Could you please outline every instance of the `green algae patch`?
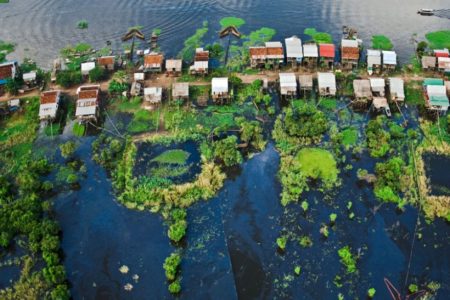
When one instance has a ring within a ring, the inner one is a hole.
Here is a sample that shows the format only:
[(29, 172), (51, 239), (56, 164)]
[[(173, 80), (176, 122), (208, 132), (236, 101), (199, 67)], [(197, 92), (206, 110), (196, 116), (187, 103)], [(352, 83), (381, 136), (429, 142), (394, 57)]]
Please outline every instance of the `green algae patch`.
[(168, 150), (164, 152), (152, 160), (152, 161), (163, 164), (185, 164), (190, 155), (190, 153), (186, 151), (178, 149), (173, 149), (175, 150)]
[(449, 48), (450, 48), (450, 30), (442, 30), (444, 31), (439, 31), (427, 33), (425, 36), (429, 43), (429, 45), (432, 49)]
[(323, 43), (332, 43), (332, 38), (330, 34), (323, 32), (319, 32), (314, 28), (307, 28), (304, 30), (304, 34), (309, 35), (315, 42), (320, 44)]
[(387, 36), (383, 35), (375, 35), (373, 36), (372, 37), (372, 47), (373, 49), (386, 50), (391, 50), (393, 47), (393, 45), (391, 41)]
[(153, 130), (156, 128), (156, 123), (158, 119), (157, 113), (153, 112), (153, 113), (144, 109), (139, 109), (134, 115), (132, 120), (128, 126), (127, 130), (131, 133), (140, 133), (148, 131)]
[(245, 20), (241, 18), (235, 17), (225, 17), (220, 20), (220, 25), (224, 28), (231, 26), (234, 26), (238, 28), (245, 24)]
[(342, 131), (342, 143), (346, 146), (351, 146), (356, 144), (358, 137), (358, 133), (356, 129), (354, 128), (348, 128)]
[(247, 36), (245, 36), (246, 41), (247, 40), (244, 44), (245, 47), (249, 46), (258, 45), (262, 44), (271, 40), (276, 33), (276, 30), (272, 28), (267, 27), (264, 27), (252, 32)]
[(304, 148), (299, 151), (296, 158), (299, 163), (300, 171), (307, 177), (314, 179), (321, 179), (325, 183), (333, 183), (337, 181), (338, 177), (338, 172), (336, 160), (330, 152), (326, 150), (317, 148)]

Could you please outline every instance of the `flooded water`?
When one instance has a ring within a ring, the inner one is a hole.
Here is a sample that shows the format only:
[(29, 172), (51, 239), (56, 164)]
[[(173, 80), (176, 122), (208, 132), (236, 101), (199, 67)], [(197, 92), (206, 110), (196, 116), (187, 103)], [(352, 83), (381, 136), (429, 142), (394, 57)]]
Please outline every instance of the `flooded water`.
[[(11, 57), (17, 58), (32, 57), (47, 68), (62, 47), (84, 41), (99, 48), (105, 46), (107, 41), (111, 41), (116, 50), (121, 49), (120, 39), (129, 26), (142, 25), (148, 37), (154, 28), (162, 29), (160, 44), (163, 51), (169, 56), (175, 55), (183, 47), (182, 42), (207, 20), (211, 24), (207, 40), (216, 40), (219, 28), (218, 19), (227, 16), (235, 16), (243, 18), (248, 22), (241, 30), (247, 32), (264, 26), (276, 28), (278, 40), (294, 34), (301, 36), (306, 27), (315, 27), (321, 31), (331, 32), (336, 42), (340, 39), (342, 25), (354, 26), (369, 46), (372, 34), (385, 34), (391, 38), (402, 61), (407, 61), (412, 54), (411, 34), (416, 33), (422, 38), (426, 32), (450, 28), (450, 3), (446, 0), (411, 0), (406, 3), (401, 0), (360, 1), (356, 0), (324, 0), (320, 1), (292, 0), (273, 1), (269, 0), (147, 0), (130, 1), (110, 0), (73, 1), (65, 0), (11, 0), (9, 4), (0, 4), (0, 40), (17, 42), (17, 50)], [(429, 17), (420, 16), (416, 13), (419, 8), (442, 9), (437, 16)], [(87, 20), (90, 27), (86, 30), (77, 29), (77, 22), (83, 19)]]
[(427, 176), (430, 181), (431, 190), (431, 194), (438, 196), (450, 196), (450, 158), (440, 155), (428, 154), (424, 154), (424, 160)]

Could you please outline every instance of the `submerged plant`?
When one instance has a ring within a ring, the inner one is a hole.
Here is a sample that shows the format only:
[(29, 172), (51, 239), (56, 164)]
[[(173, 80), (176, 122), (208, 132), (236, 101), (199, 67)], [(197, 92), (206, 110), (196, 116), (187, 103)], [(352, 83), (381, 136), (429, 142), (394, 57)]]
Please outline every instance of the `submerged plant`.
[(307, 247), (312, 247), (313, 243), (310, 237), (308, 236), (302, 236), (299, 241), (299, 243), (302, 247), (306, 248)]

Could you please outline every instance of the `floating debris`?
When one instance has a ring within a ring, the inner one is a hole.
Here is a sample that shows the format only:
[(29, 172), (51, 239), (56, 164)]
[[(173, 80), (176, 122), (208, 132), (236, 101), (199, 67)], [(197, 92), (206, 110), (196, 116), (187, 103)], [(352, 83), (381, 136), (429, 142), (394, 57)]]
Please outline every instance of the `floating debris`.
[(129, 291), (131, 291), (133, 289), (133, 285), (129, 283), (128, 283), (124, 286), (124, 290)]
[(139, 275), (135, 274), (132, 276), (132, 279), (137, 283), (139, 280)]
[(128, 266), (124, 265), (122, 265), (119, 269), (119, 270), (122, 274), (126, 274), (130, 271), (129, 270)]

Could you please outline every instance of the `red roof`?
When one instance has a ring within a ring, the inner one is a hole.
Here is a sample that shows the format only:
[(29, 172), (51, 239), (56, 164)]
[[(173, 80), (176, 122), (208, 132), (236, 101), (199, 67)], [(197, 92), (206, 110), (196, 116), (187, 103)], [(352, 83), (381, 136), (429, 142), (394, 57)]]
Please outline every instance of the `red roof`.
[(321, 44), (320, 43), (319, 48), (320, 57), (333, 58), (335, 57), (335, 48), (334, 44)]
[(44, 92), (41, 94), (40, 101), (41, 104), (56, 103), (57, 101), (57, 97), (59, 92), (57, 91), (46, 91), (48, 92)]
[(145, 66), (150, 65), (161, 65), (163, 61), (163, 55), (159, 54), (149, 54), (144, 57), (144, 64)]
[(108, 65), (113, 65), (114, 63), (114, 57), (112, 56), (108, 56), (106, 57), (99, 57), (97, 60), (98, 64), (101, 65), (105, 66)]
[(2, 80), (7, 79), (12, 77), (12, 73), (13, 65), (11, 64), (7, 64), (9, 65), (0, 66), (0, 80)]
[(342, 47), (341, 54), (342, 59), (355, 60), (359, 60), (359, 48), (349, 47)]
[(435, 56), (438, 57), (449, 57), (449, 54), (445, 52), (435, 52)]

